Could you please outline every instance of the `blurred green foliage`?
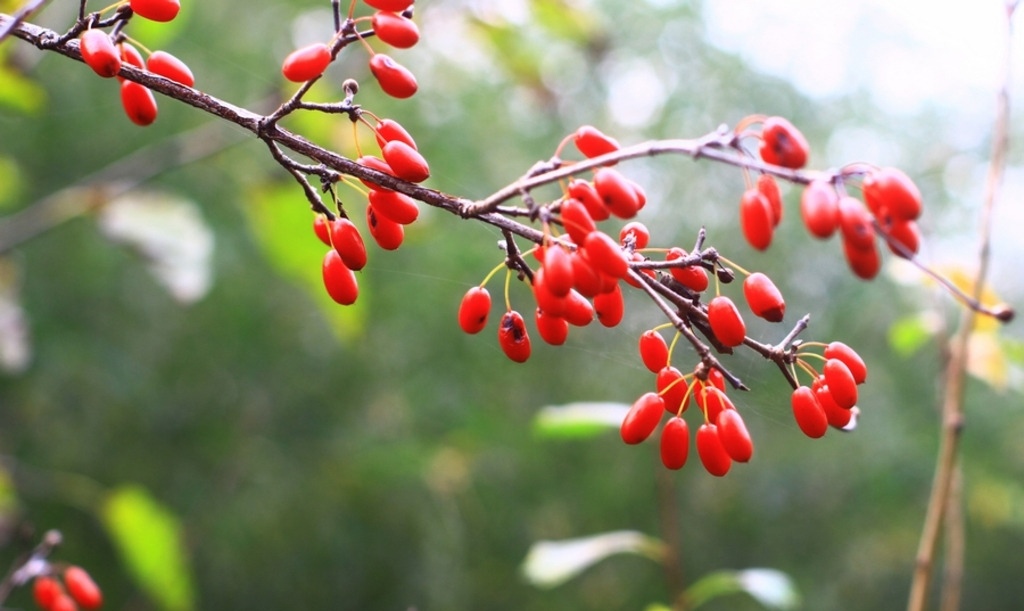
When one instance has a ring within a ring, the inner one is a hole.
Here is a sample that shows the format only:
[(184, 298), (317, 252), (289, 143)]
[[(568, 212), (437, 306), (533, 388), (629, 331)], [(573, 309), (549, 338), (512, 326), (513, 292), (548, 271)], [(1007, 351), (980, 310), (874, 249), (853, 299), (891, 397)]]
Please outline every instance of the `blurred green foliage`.
[[(101, 520), (100, 499), (128, 484), (154, 504), (124, 519), (143, 520), (147, 510), (180, 527), (197, 609), (635, 609), (670, 600), (660, 569), (641, 557), (616, 557), (549, 591), (536, 590), (520, 577), (520, 566), (532, 542), (631, 529), (659, 537), (656, 446), (624, 447), (614, 432), (596, 438), (553, 440), (535, 434), (533, 419), (540, 406), (578, 401), (630, 402), (654, 382), (635, 354), (636, 336), (661, 320), (652, 304), (636, 297), (621, 328), (575, 330), (564, 348), (539, 347), (525, 366), (506, 362), (489, 329), (477, 338), (458, 333), (454, 311), (463, 292), (500, 261), (496, 231), (426, 209), (398, 252), (373, 251), (360, 279), (363, 297), (353, 310), (329, 309), (316, 284), (323, 249), (307, 229), (311, 216), (298, 186), (269, 159), (264, 146), (190, 108), (160, 99), (160, 118), (145, 130), (123, 118), (115, 83), (98, 79), (83, 66), (12, 40), (0, 45), (0, 176), (16, 166), (18, 179), (0, 185), (4, 213), (22, 211), (155, 143), (193, 129), (185, 144), (212, 139), (225, 143), (216, 153), (183, 166), (172, 155), (148, 157), (149, 185), (196, 202), (216, 237), (212, 290), (196, 304), (180, 305), (149, 274), (135, 253), (108, 242), (85, 205), (79, 215), (3, 254), (27, 326), (32, 358), (25, 369), (0, 375), (0, 451), (15, 497), (0, 507), (5, 557), (12, 559), (48, 527), (66, 535), (57, 557), (89, 568), (106, 593), (109, 609), (186, 608), (162, 600), (139, 574), (153, 559), (134, 559)], [(718, 570), (768, 566), (791, 575), (807, 609), (884, 609), (904, 605), (937, 442), (936, 396), (944, 332), (956, 317), (955, 308), (923, 287), (852, 280), (835, 244), (809, 240), (796, 220), (797, 190), (787, 189), (787, 217), (769, 253), (757, 254), (741, 241), (735, 211), (744, 180), (738, 171), (704, 162), (657, 158), (622, 165), (649, 190), (645, 220), (656, 243), (690, 245), (702, 224), (723, 254), (776, 278), (793, 314), (813, 313), (808, 339), (847, 341), (859, 350), (871, 367), (859, 431), (810, 442), (791, 423), (785, 382), (750, 354), (728, 360), (754, 391), (736, 397), (757, 445), (754, 461), (717, 480), (694, 463), (670, 478), (688, 580)], [(708, 44), (699, 6), (686, 2), (435, 0), (416, 8), (424, 40), (417, 49), (395, 53), (419, 78), (422, 90), (410, 102), (387, 99), (377, 91), (358, 47), (341, 56), (313, 97), (336, 100), (344, 77), (363, 82), (358, 101), (377, 115), (398, 118), (415, 136), (434, 169), (430, 186), (468, 198), (483, 197), (523, 173), (581, 123), (594, 123), (627, 144), (653, 137), (693, 137), (752, 113), (785, 114), (810, 137), (817, 168), (848, 162), (824, 155), (836, 125), (864, 127), (895, 146), (928, 197), (932, 218), (957, 218), (965, 204), (951, 200), (940, 175), (952, 155), (985, 156), (941, 143), (943, 116), (891, 117), (860, 96), (814, 101)], [(330, 30), (328, 2), (186, 2), (181, 24), (170, 29), (129, 27), (129, 33), (182, 57), (197, 75), (197, 87), (234, 103), (265, 110), (292, 89), (279, 78), (278, 63), (289, 50)], [(968, 544), (964, 609), (1012, 608), (1024, 595), (1018, 558), (1024, 539), (1021, 398), (976, 384), (970, 387), (964, 470)], [(940, 332), (903, 357), (888, 344), (890, 325), (926, 309), (938, 316)], [(287, 125), (347, 154), (354, 154), (350, 124), (340, 117), (290, 117)], [(53, 3), (32, 20), (61, 30), (74, 18), (72, 3)], [(708, 603), (706, 609), (759, 609), (753, 600), (730, 598)], [(750, 333), (773, 342), (785, 331), (754, 324)], [(514, 284), (511, 301), (529, 308), (528, 291)], [(347, 207), (362, 212), (359, 194), (342, 192)], [(8, 606), (29, 606), (27, 594), (17, 593)]]

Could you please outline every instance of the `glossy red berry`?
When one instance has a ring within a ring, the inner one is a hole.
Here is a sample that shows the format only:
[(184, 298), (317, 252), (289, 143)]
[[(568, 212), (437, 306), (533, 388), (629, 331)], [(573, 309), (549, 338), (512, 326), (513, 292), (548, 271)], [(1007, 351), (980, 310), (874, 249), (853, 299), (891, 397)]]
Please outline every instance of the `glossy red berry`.
[(173, 20), (177, 15), (180, 9), (180, 4), (179, 0), (130, 0), (129, 4), (133, 12), (144, 18), (158, 22), (168, 22)]
[(816, 382), (812, 387), (816, 398), (824, 410), (829, 425), (841, 429), (848, 425), (853, 417), (853, 410), (840, 407), (836, 402), (828, 386), (824, 382), (824, 378), (820, 376), (821, 383)]
[(393, 47), (405, 49), (413, 47), (419, 42), (420, 34), (417, 25), (410, 19), (391, 11), (376, 11), (372, 17), (372, 27), (378, 38), (383, 42)]
[(646, 248), (650, 239), (650, 233), (647, 227), (643, 223), (636, 221), (625, 224), (620, 231), (619, 240), (622, 245), (626, 245), (632, 239), (633, 248), (637, 250)]
[(594, 299), (594, 308), (597, 319), (603, 326), (611, 328), (616, 326), (622, 321), (624, 314), (624, 298), (620, 287), (617, 283), (613, 290), (598, 294)]
[(749, 188), (743, 194), (740, 204), (740, 218), (742, 232), (747, 241), (753, 248), (763, 251), (769, 247), (772, 239), (774, 226), (773, 215), (770, 202), (757, 188)]
[[(358, 164), (370, 169), (386, 174), (390, 176), (395, 176), (394, 172), (388, 164), (381, 158), (370, 155), (363, 155), (356, 160)], [(372, 190), (381, 189), (381, 186), (369, 180), (360, 178), (360, 181), (368, 188)]]
[(547, 313), (556, 316), (564, 317), (566, 313), (568, 305), (568, 294), (561, 296), (556, 295), (549, 289), (547, 279), (547, 273), (545, 268), (541, 267), (535, 271), (532, 281), (532, 286), (534, 295), (537, 305)]
[(556, 296), (565, 297), (574, 286), (574, 272), (571, 254), (556, 242), (548, 245), (544, 252), (543, 264), (547, 289)]
[(760, 272), (754, 272), (745, 279), (743, 285), (744, 296), (752, 312), (757, 316), (771, 322), (782, 322), (785, 312), (785, 302), (780, 291), (767, 275)]
[(663, 464), (667, 469), (678, 470), (684, 466), (688, 457), (690, 440), (688, 426), (685, 420), (679, 417), (672, 417), (666, 423), (661, 432), (660, 445), (660, 456)]
[(134, 123), (141, 126), (148, 126), (156, 120), (158, 111), (157, 102), (151, 90), (138, 83), (126, 80), (121, 83), (121, 99), (124, 110), (129, 119)]
[(819, 402), (811, 388), (806, 386), (800, 386), (791, 394), (791, 405), (795, 421), (804, 434), (812, 438), (820, 438), (827, 432), (828, 422), (824, 409)]
[(594, 221), (602, 221), (608, 219), (611, 214), (609, 210), (604, 204), (596, 189), (591, 182), (580, 179), (574, 179), (569, 182), (568, 191), (569, 196), (578, 200), (581, 202)]
[(531, 345), (523, 317), (516, 310), (509, 310), (503, 316), (499, 325), (498, 333), (499, 345), (507, 357), (514, 362), (522, 363), (529, 359), (531, 352)]
[(590, 158), (596, 157), (619, 150), (619, 144), (615, 139), (608, 136), (596, 128), (590, 125), (583, 125), (573, 134), (573, 140), (576, 147), (585, 157)]
[(385, 189), (370, 189), (368, 196), (369, 205), (381, 216), (402, 225), (409, 225), (418, 218), (419, 210), (418, 204), (413, 199), (406, 195), (398, 192)]
[(668, 365), (669, 353), (668, 345), (662, 335), (653, 329), (643, 331), (639, 339), (639, 352), (644, 365), (653, 373), (657, 373)]
[(401, 124), (394, 120), (390, 119), (382, 119), (377, 124), (375, 128), (376, 135), (379, 146), (383, 148), (388, 142), (397, 140), (403, 142), (414, 149), (418, 148), (416, 143), (412, 136)]
[(187, 87), (193, 87), (195, 82), (194, 75), (186, 64), (181, 60), (168, 52), (162, 51), (155, 51), (149, 56), (146, 66), (147, 70), (155, 74), (158, 74)]
[(866, 381), (867, 372), (867, 368), (864, 362), (857, 352), (843, 342), (835, 341), (827, 345), (823, 353), (826, 359), (837, 359), (843, 362), (847, 367), (853, 376), (856, 383), (861, 384)]
[(101, 607), (103, 600), (102, 592), (87, 571), (77, 566), (70, 566), (64, 570), (63, 577), (68, 593), (81, 608), (87, 610), (93, 610)]
[(390, 96), (401, 99), (409, 98), (415, 94), (418, 88), (418, 84), (414, 75), (406, 68), (384, 53), (377, 53), (370, 58), (369, 65), (371, 72), (378, 82), (382, 90)]
[(492, 303), (489, 293), (484, 287), (476, 286), (468, 290), (463, 297), (458, 312), (458, 319), (461, 329), (468, 334), (476, 334), (485, 329)]
[(330, 238), (331, 244), (347, 267), (355, 271), (362, 270), (367, 261), (367, 252), (361, 235), (354, 223), (347, 218), (339, 217), (330, 224)]
[(782, 195), (776, 180), (771, 174), (760, 174), (757, 181), (756, 186), (757, 190), (768, 200), (772, 215), (772, 222), (773, 226), (777, 226), (781, 221), (783, 213)]
[(855, 247), (844, 239), (843, 244), (844, 255), (851, 270), (855, 275), (864, 280), (869, 280), (875, 277), (881, 269), (881, 258), (876, 244), (872, 244), (870, 247), (862, 249)]
[(118, 43), (119, 53), (123, 64), (127, 64), (139, 69), (145, 69), (145, 61), (138, 49), (129, 43), (125, 42)]
[(731, 458), (738, 462), (748, 462), (753, 455), (753, 442), (742, 418), (738, 411), (734, 409), (721, 410), (716, 420), (719, 436), (726, 451)]
[(762, 137), (763, 143), (760, 150), (761, 157), (765, 162), (789, 168), (796, 169), (802, 168), (806, 163), (809, 152), (809, 145), (802, 133), (785, 118), (775, 116), (765, 119), (762, 128)]
[(573, 269), (573, 287), (583, 295), (589, 298), (593, 298), (605, 291), (604, 280), (605, 276), (595, 269), (586, 258), (582, 250), (576, 250), (570, 254), (570, 259)]
[(839, 216), (839, 227), (843, 240), (853, 248), (859, 250), (873, 248), (875, 243), (875, 232), (872, 222), (872, 217), (865, 205), (859, 200), (850, 196), (840, 197), (838, 204)]
[(922, 203), (920, 191), (911, 179), (903, 172), (896, 168), (886, 167), (870, 173), (863, 179), (862, 186), (863, 195), (868, 206), (875, 215), (880, 217), (884, 209), (894, 217), (901, 220), (916, 220), (922, 212)]
[(848, 409), (856, 404), (858, 396), (855, 378), (844, 362), (838, 359), (828, 359), (823, 368), (824, 377), (832, 396), (840, 407)]
[(596, 225), (592, 217), (582, 202), (574, 198), (568, 198), (563, 200), (560, 206), (561, 220), (566, 231), (570, 236), (573, 242), (580, 245), (584, 243), (588, 235), (596, 230)]
[[(891, 220), (885, 225), (885, 230), (888, 234), (887, 243), (892, 253), (902, 257), (907, 258), (907, 252), (911, 255), (915, 254), (919, 252), (922, 238), (919, 227), (915, 221), (911, 220)], [(894, 246), (893, 241), (903, 247), (901, 248)]]
[[(692, 266), (670, 268), (670, 273), (675, 280), (689, 289), (699, 293), (707, 289), (709, 282), (707, 271), (700, 265), (690, 265)], [(683, 249), (679, 247), (671, 247), (666, 256), (666, 261), (672, 261), (682, 259), (687, 257), (687, 252)]]
[(664, 409), (664, 401), (657, 393), (647, 392), (635, 401), (627, 413), (620, 427), (620, 433), (624, 442), (628, 444), (638, 444), (647, 439), (653, 432), (661, 420)]
[(409, 8), (413, 4), (413, 0), (364, 0), (365, 4), (375, 9), (396, 12), (401, 12)]
[(382, 150), (382, 156), (397, 177), (410, 182), (418, 183), (423, 181), (430, 176), (429, 165), (423, 156), (414, 148), (401, 140), (393, 140), (386, 143)]
[(367, 220), (367, 226), (375, 242), (382, 248), (386, 250), (395, 250), (400, 247), (404, 239), (404, 229), (402, 225), (376, 213), (373, 206), (366, 206)]
[(595, 172), (593, 184), (602, 201), (611, 214), (623, 219), (628, 219), (634, 217), (641, 207), (639, 198), (632, 182), (615, 169), (608, 167), (603, 167)]
[(628, 274), (629, 266), (629, 260), (626, 254), (616, 242), (606, 234), (600, 231), (592, 231), (586, 237), (582, 244), (588, 259), (598, 270), (614, 278), (623, 278)]
[(295, 82), (305, 82), (321, 76), (332, 60), (330, 48), (325, 43), (314, 43), (298, 49), (289, 54), (285, 59), (282, 65), (282, 73), (286, 79)]
[(735, 304), (729, 297), (721, 295), (714, 298), (708, 303), (707, 310), (708, 321), (715, 336), (722, 344), (728, 347), (734, 347), (743, 343), (746, 333), (745, 324)]
[(57, 596), (57, 597), (52, 604), (46, 611), (80, 611), (73, 598), (66, 594), (62, 593)]
[(354, 272), (346, 266), (337, 251), (332, 249), (327, 252), (323, 260), (322, 269), (323, 282), (329, 296), (336, 302), (342, 305), (352, 305), (358, 297), (358, 284)]
[(535, 324), (538, 332), (542, 339), (550, 345), (562, 345), (566, 341), (569, 330), (569, 324), (565, 318), (560, 317), (545, 313), (539, 306), (535, 311)]
[(727, 474), (731, 467), (732, 461), (722, 442), (716, 424), (704, 423), (698, 429), (696, 436), (696, 444), (699, 457), (704, 468), (713, 476), (721, 477)]
[(89, 29), (81, 34), (79, 42), (83, 61), (98, 75), (105, 78), (110, 78), (115, 76), (119, 73), (122, 62), (120, 54), (107, 33), (99, 29)]
[(656, 380), (656, 388), (658, 393), (664, 399), (666, 412), (678, 415), (683, 413), (687, 409), (690, 398), (687, 381), (679, 370), (671, 366), (666, 366), (657, 373)]
[(565, 298), (565, 309), (562, 315), (568, 323), (574, 326), (580, 327), (589, 325), (593, 321), (595, 314), (593, 305), (577, 291), (571, 290)]
[(734, 410), (735, 408), (732, 402), (723, 390), (715, 386), (709, 384), (698, 382), (701, 387), (695, 394), (695, 399), (699, 408), (704, 412), (706, 421), (714, 423), (722, 412), (726, 410)]
[(829, 237), (835, 232), (839, 224), (839, 215), (838, 196), (834, 188), (829, 182), (822, 180), (814, 180), (805, 187), (801, 197), (801, 216), (806, 227), (813, 236), (823, 240)]
[(56, 578), (49, 576), (40, 576), (35, 579), (33, 583), (33, 595), (36, 605), (45, 610), (52, 608), (53, 604), (59, 597), (64, 596), (64, 590), (62, 585)]

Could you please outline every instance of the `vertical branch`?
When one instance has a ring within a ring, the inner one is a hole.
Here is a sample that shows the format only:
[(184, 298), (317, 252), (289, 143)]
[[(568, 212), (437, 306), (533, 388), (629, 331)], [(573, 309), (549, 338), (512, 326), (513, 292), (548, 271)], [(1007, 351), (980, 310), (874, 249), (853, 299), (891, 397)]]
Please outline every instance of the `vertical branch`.
[[(949, 361), (945, 372), (941, 414), (941, 437), (932, 487), (918, 549), (907, 611), (923, 611), (926, 605), (938, 541), (946, 515), (946, 510), (953, 501), (960, 503), (959, 493), (953, 500), (953, 482), (957, 469), (959, 442), (964, 422), (963, 402), (969, 342), (977, 314), (975, 310), (967, 308), (962, 311), (959, 329), (953, 339)], [(1002, 183), (1009, 140), (1009, 95), (1011, 75), (1012, 19), (1019, 0), (1008, 0), (1006, 6), (1006, 20), (1007, 34), (1003, 83), (998, 93), (990, 163), (986, 184), (981, 220), (977, 271), (973, 287), (974, 299), (980, 299), (989, 266), (992, 216), (999, 189)], [(960, 592), (960, 584), (947, 584), (948, 592)], [(954, 565), (963, 564), (961, 558), (949, 558)], [(951, 579), (961, 579), (963, 575), (949, 574)], [(963, 552), (963, 546), (958, 546), (960, 556)]]
[(682, 540), (679, 522), (679, 508), (677, 496), (677, 479), (674, 472), (659, 468), (656, 480), (658, 514), (660, 524), (661, 538), (666, 542), (666, 552), (662, 561), (662, 565), (668, 596), (676, 601), (673, 611), (687, 611), (681, 607), (686, 583), (682, 563)]

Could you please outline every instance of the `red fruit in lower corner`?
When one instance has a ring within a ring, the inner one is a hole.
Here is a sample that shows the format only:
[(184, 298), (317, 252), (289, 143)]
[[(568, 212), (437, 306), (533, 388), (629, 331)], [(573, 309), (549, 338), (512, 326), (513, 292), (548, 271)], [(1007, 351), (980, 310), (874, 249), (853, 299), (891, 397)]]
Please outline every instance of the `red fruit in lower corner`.
[(590, 125), (584, 125), (577, 129), (573, 136), (573, 140), (576, 147), (585, 157), (590, 158), (596, 157), (619, 150), (619, 144), (615, 139), (608, 136), (596, 128)]
[(80, 611), (73, 598), (66, 594), (62, 593), (57, 596), (57, 597), (52, 604), (46, 611)]
[(367, 226), (374, 241), (382, 248), (386, 250), (395, 250), (400, 247), (404, 239), (404, 226), (381, 215), (377, 214), (372, 206), (366, 206), (367, 220)]
[(103, 600), (102, 592), (87, 571), (77, 566), (69, 566), (64, 572), (63, 577), (68, 593), (81, 608), (90, 611), (101, 607)]
[(157, 102), (151, 90), (136, 82), (124, 80), (121, 85), (121, 100), (125, 113), (132, 122), (140, 126), (148, 126), (156, 120), (158, 112)]
[(704, 468), (713, 476), (721, 477), (727, 474), (731, 467), (732, 461), (721, 440), (717, 426), (709, 423), (704, 423), (698, 429), (696, 436), (696, 444), (699, 457)]
[(321, 76), (332, 60), (330, 48), (325, 43), (314, 43), (298, 49), (289, 54), (285, 59), (282, 65), (282, 73), (286, 79), (295, 82), (305, 82)]
[(564, 318), (544, 313), (542, 309), (538, 307), (535, 311), (535, 324), (538, 332), (542, 339), (550, 345), (560, 345), (564, 344), (567, 338), (569, 330), (569, 322)]
[(397, 177), (410, 182), (418, 183), (427, 179), (430, 175), (429, 165), (423, 156), (413, 147), (401, 140), (396, 139), (386, 143), (382, 149), (382, 156)]
[(367, 253), (363, 239), (358, 229), (350, 219), (338, 216), (330, 225), (330, 238), (331, 244), (341, 257), (346, 266), (355, 271), (363, 269), (367, 262)]
[(504, 314), (499, 325), (498, 333), (499, 345), (506, 356), (511, 360), (518, 363), (527, 361), (531, 353), (531, 345), (530, 340), (523, 317), (516, 310), (510, 310)]
[(825, 411), (810, 387), (800, 386), (791, 394), (791, 405), (795, 421), (804, 434), (812, 438), (820, 438), (826, 433), (828, 426), (828, 421)]
[(668, 365), (669, 351), (667, 343), (661, 334), (654, 330), (650, 329), (643, 332), (639, 339), (639, 351), (644, 365), (653, 373), (657, 373)]
[(856, 383), (861, 384), (866, 381), (867, 372), (867, 368), (863, 360), (856, 351), (846, 344), (838, 341), (834, 341), (827, 345), (823, 354), (826, 359), (837, 359), (843, 362), (847, 367), (853, 376)]
[(620, 427), (620, 433), (624, 442), (628, 444), (638, 444), (647, 439), (653, 432), (661, 420), (664, 409), (664, 401), (657, 393), (647, 392), (635, 401), (627, 413)]
[(492, 303), (489, 293), (484, 287), (476, 286), (468, 290), (463, 297), (458, 310), (458, 319), (461, 329), (468, 334), (476, 334), (485, 329)]
[(806, 164), (809, 153), (809, 144), (801, 132), (789, 121), (782, 117), (775, 116), (766, 118), (762, 126), (762, 145), (760, 149), (761, 157), (765, 162), (793, 169), (800, 169)]
[(688, 457), (690, 440), (688, 426), (685, 420), (679, 417), (671, 417), (662, 429), (660, 441), (660, 456), (663, 464), (667, 469), (678, 470), (684, 466)]
[(809, 232), (815, 237), (822, 239), (827, 239), (834, 233), (839, 224), (839, 215), (838, 196), (832, 184), (824, 180), (814, 180), (805, 187), (801, 197), (800, 208), (803, 221)]
[(110, 78), (115, 76), (119, 73), (122, 62), (120, 54), (107, 33), (99, 29), (88, 29), (81, 34), (79, 42), (83, 61), (98, 75), (105, 78)]
[(146, 66), (147, 70), (155, 74), (158, 74), (187, 87), (193, 87), (195, 82), (194, 75), (185, 63), (173, 55), (164, 51), (155, 51), (149, 56)]
[(377, 37), (383, 42), (393, 47), (404, 49), (413, 47), (418, 43), (420, 36), (419, 30), (415, 22), (405, 16), (389, 11), (376, 11), (371, 18), (372, 27)]
[(342, 305), (352, 305), (358, 297), (358, 284), (354, 272), (346, 266), (337, 251), (332, 249), (327, 252), (322, 263), (322, 272), (323, 282), (329, 296), (336, 302)]
[(774, 227), (773, 216), (770, 202), (757, 188), (749, 188), (743, 194), (740, 204), (740, 218), (742, 232), (748, 243), (754, 248), (762, 251), (767, 249), (770, 245), (772, 240)]
[(756, 272), (749, 275), (744, 281), (743, 286), (744, 296), (752, 312), (757, 316), (771, 322), (782, 322), (785, 312), (785, 302), (781, 293), (768, 276), (760, 272)]
[(716, 421), (719, 437), (726, 451), (732, 459), (738, 462), (748, 462), (752, 456), (753, 450), (753, 443), (742, 417), (736, 409), (728, 409), (720, 412)]
[(49, 576), (40, 576), (35, 579), (33, 583), (33, 595), (36, 605), (45, 610), (50, 609), (58, 598), (65, 595), (63, 586), (56, 578)]
[(728, 347), (734, 347), (743, 343), (746, 333), (745, 324), (735, 304), (729, 297), (720, 295), (708, 302), (707, 311), (708, 321), (712, 331), (719, 342)]
[(414, 75), (406, 68), (384, 53), (377, 53), (370, 58), (369, 65), (371, 72), (378, 82), (382, 90), (390, 96), (401, 99), (409, 98), (417, 92), (418, 84)]
[(179, 0), (130, 0), (129, 4), (133, 12), (146, 19), (158, 22), (168, 22), (173, 20), (177, 15), (180, 9), (180, 4)]

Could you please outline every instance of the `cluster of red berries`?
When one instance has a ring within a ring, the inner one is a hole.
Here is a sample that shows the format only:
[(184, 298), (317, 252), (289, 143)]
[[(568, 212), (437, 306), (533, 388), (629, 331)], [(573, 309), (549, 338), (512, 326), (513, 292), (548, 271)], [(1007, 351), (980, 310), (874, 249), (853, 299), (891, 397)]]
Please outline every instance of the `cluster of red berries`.
[[(354, 1), (347, 22), (353, 27), (363, 21), (369, 21), (374, 35), (385, 44), (398, 49), (406, 49), (415, 46), (419, 40), (419, 29), (410, 17), (413, 0), (363, 0), (366, 4), (375, 10), (372, 16), (353, 19)], [(332, 48), (337, 39), (347, 29), (343, 27), (329, 43), (314, 43), (293, 51), (285, 59), (282, 65), (282, 73), (289, 81), (304, 82), (320, 77), (334, 59)], [(416, 93), (418, 85), (415, 75), (387, 54), (376, 52), (366, 44), (370, 54), (369, 68), (383, 91), (393, 97), (402, 99), (410, 97)], [(357, 31), (353, 30), (365, 45), (365, 37)]]
[[(813, 377), (812, 386), (800, 385), (791, 394), (791, 403), (794, 417), (799, 427), (808, 437), (815, 438), (823, 437), (829, 426), (840, 429), (853, 427), (858, 411), (857, 407), (858, 393), (857, 386), (865, 382), (867, 375), (866, 365), (859, 355), (846, 344), (837, 341), (826, 345), (818, 344), (803, 344), (794, 364)], [(825, 361), (820, 372), (803, 359), (810, 354)], [(824, 347), (822, 355), (804, 351), (804, 347)]]
[(99, 609), (102, 605), (103, 599), (101, 590), (85, 570), (77, 566), (69, 566), (64, 568), (60, 575), (41, 575), (34, 580), (33, 587), (33, 597), (39, 608), (44, 611), (75, 611), (79, 609), (90, 610)]
[[(922, 210), (921, 195), (913, 181), (900, 169), (867, 167), (862, 164), (853, 164), (834, 177), (814, 179), (804, 188), (800, 203), (801, 218), (812, 237), (828, 239), (838, 230), (842, 238), (844, 255), (852, 271), (861, 279), (871, 279), (880, 271), (881, 261), (875, 238), (880, 234), (893, 253), (902, 257), (911, 257), (919, 251), (921, 236), (916, 221)], [(744, 191), (740, 203), (741, 228), (748, 243), (757, 250), (765, 250), (770, 246), (774, 230), (781, 220), (783, 209), (780, 189), (775, 179), (769, 174), (761, 174), (755, 184)], [(791, 169), (800, 169), (805, 165), (809, 154), (809, 144), (800, 131), (784, 118), (753, 115), (740, 122), (735, 130), (741, 138), (751, 124), (761, 123), (759, 153), (764, 162)], [(845, 192), (851, 178), (858, 176), (862, 177), (860, 184), (863, 202)]]
[[(367, 254), (364, 242), (357, 226), (344, 213), (331, 220), (321, 213), (314, 218), (314, 231), (321, 241), (331, 248), (325, 255), (322, 266), (323, 280), (328, 293), (338, 304), (351, 305), (358, 298), (358, 283), (354, 272), (361, 270), (367, 262)], [(372, 127), (381, 152), (381, 157), (365, 155), (359, 157), (358, 162), (367, 167), (406, 181), (418, 183), (430, 177), (429, 164), (418, 151), (415, 140), (402, 125), (391, 119), (377, 119)], [(378, 246), (386, 250), (396, 250), (404, 241), (404, 226), (415, 222), (419, 215), (419, 207), (415, 200), (406, 195), (367, 181), (362, 182), (367, 190), (366, 224), (371, 236)]]
[[(127, 41), (120, 29), (122, 22), (114, 28), (119, 32), (113, 37), (102, 29), (91, 27), (82, 32), (79, 39), (80, 48), (83, 60), (97, 75), (106, 78), (119, 77), (122, 105), (126, 114), (131, 121), (141, 126), (149, 125), (156, 120), (158, 109), (154, 94), (145, 86), (118, 76), (122, 66), (126, 64), (164, 77), (188, 87), (194, 86), (194, 76), (186, 64), (176, 57), (164, 51), (147, 52), (148, 56), (145, 60), (137, 48)], [(135, 15), (154, 21), (165, 22), (173, 20), (179, 12), (180, 4), (178, 0), (125, 0), (110, 7), (115, 10), (127, 4)]]

